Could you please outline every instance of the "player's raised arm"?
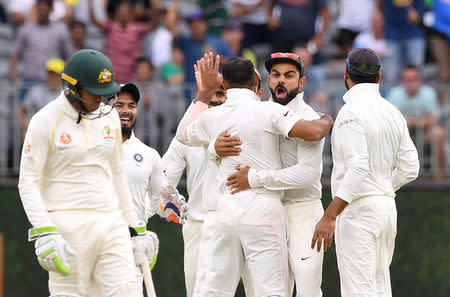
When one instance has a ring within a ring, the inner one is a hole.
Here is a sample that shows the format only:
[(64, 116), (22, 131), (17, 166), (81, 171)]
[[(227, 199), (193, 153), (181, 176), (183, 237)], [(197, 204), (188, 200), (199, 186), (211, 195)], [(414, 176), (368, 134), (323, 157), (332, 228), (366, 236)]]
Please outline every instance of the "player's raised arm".
[(197, 85), (198, 89), (197, 95), (194, 101), (194, 106), (187, 111), (183, 117), (178, 127), (176, 135), (177, 140), (183, 143), (189, 143), (188, 134), (188, 128), (193, 122), (199, 118), (204, 111), (208, 109), (210, 101), (215, 91), (221, 83), (221, 78), (218, 71), (220, 62), (220, 56), (217, 55), (215, 60), (211, 51), (209, 54), (205, 54), (201, 60), (197, 61), (197, 65), (194, 65)]

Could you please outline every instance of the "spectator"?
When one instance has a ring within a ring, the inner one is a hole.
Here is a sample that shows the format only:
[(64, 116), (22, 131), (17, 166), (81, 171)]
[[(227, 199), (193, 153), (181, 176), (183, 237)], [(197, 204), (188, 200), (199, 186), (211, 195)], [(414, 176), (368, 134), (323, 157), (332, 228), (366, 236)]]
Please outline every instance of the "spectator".
[(16, 0), (12, 1), (9, 1), (8, 8), (8, 10), (12, 24), (18, 26), (23, 24), (29, 19), (30, 15), (31, 9), (35, 1), (36, 0)]
[[(274, 0), (269, 8), (269, 29), (273, 30), (272, 35), (273, 51), (291, 52), (294, 45), (298, 43), (307, 44), (308, 49), (313, 55), (322, 47), (330, 18), (328, 7), (328, 0), (322, 0), (308, 1), (302, 0)], [(319, 16), (322, 18), (322, 24), (320, 30), (316, 31), (316, 22)]]
[(66, 24), (61, 22), (53, 23), (49, 21), (49, 15), (53, 4), (53, 0), (37, 0), (37, 20), (27, 23), (19, 29), (16, 39), (12, 48), (10, 59), (9, 80), (14, 83), (17, 78), (16, 68), (20, 58), (22, 62), (23, 66), (20, 73), (20, 77), (24, 87), (21, 91), (20, 97), (23, 99), (26, 93), (26, 88), (38, 82), (42, 82), (46, 79), (47, 75), (45, 68), (47, 61), (52, 58), (57, 57), (64, 59), (69, 57), (74, 51), (67, 26)]
[[(134, 21), (133, 10), (133, 5), (127, 1), (123, 1), (117, 5), (115, 10), (114, 19), (109, 19), (105, 22), (97, 21), (91, 6), (91, 21), (104, 31), (106, 40), (105, 53), (111, 60), (115, 73), (115, 80), (119, 82), (125, 82), (133, 80), (134, 76), (133, 69), (136, 59), (142, 56), (141, 46), (142, 48), (141, 40), (143, 36), (154, 28), (158, 22), (156, 16), (146, 23)], [(159, 0), (148, 0), (158, 4)], [(153, 9), (160, 10), (154, 4)]]
[(183, 70), (184, 60), (184, 56), (182, 50), (174, 46), (172, 48), (172, 61), (166, 63), (162, 65), (161, 72), (161, 77), (166, 84), (173, 85), (179, 85), (183, 83), (185, 79), (185, 74)]
[(178, 23), (178, 17), (177, 13), (179, 2), (178, 0), (173, 0), (168, 8), (169, 9), (161, 9), (160, 12), (162, 21), (157, 28), (146, 36), (144, 43), (144, 48), (145, 56), (150, 59), (152, 64), (157, 68), (164, 64), (172, 61), (172, 54), (173, 34), (176, 30)]
[(71, 37), (75, 50), (76, 51), (84, 49), (95, 49), (85, 43), (86, 35), (86, 27), (85, 23), (78, 21), (73, 21), (69, 24), (69, 28)]
[(267, 23), (268, 25), (268, 18), (267, 13), (269, 0), (231, 0), (232, 7), (228, 15), (232, 18), (238, 18), (242, 22), (244, 34), (244, 38), (242, 46), (245, 48), (250, 48), (255, 45), (269, 42), (268, 37), (269, 33)]
[(322, 71), (319, 67), (313, 65), (313, 57), (306, 47), (300, 45), (294, 46), (293, 53), (298, 55), (303, 63), (304, 67), (306, 82), (305, 86), (303, 87), (304, 97), (305, 100), (314, 110), (329, 114), (333, 114), (330, 106), (328, 106), (327, 97), (325, 91), (325, 77)]
[(61, 74), (64, 69), (65, 63), (62, 59), (54, 58), (49, 60), (46, 64), (47, 78), (45, 83), (39, 84), (32, 87), (23, 101), (21, 105), (19, 118), (22, 128), (23, 135), (25, 135), (29, 121), (33, 115), (41, 109), (60, 94), (62, 90), (61, 83)]
[(243, 48), (243, 42), (245, 34), (239, 21), (231, 19), (226, 22), (224, 29), (222, 33), (222, 38), (229, 47), (234, 56), (241, 56), (250, 60), (251, 60), (255, 68), (257, 67), (257, 61), (256, 57), (252, 51), (248, 48)]
[(226, 43), (219, 36), (207, 34), (208, 25), (204, 19), (201, 11), (193, 11), (186, 18), (191, 32), (191, 36), (180, 36), (176, 26), (170, 26), (173, 30), (176, 46), (183, 50), (185, 58), (184, 70), (186, 74), (186, 80), (189, 89), (186, 92), (186, 99), (190, 102), (194, 96), (193, 92), (195, 85), (195, 79), (193, 66), (198, 59), (202, 58), (203, 54), (210, 51), (213, 51), (221, 55), (221, 63), (225, 63), (229, 58), (234, 56)]
[(371, 19), (376, 6), (376, 0), (359, 0), (357, 6), (353, 0), (339, 0), (339, 13), (337, 21), (338, 33), (334, 39), (339, 46), (339, 50), (337, 54), (339, 58), (345, 58), (349, 54), (353, 47), (353, 43), (357, 35), (362, 32), (370, 30), (370, 24), (367, 20)]
[(375, 11), (371, 19), (372, 23), (370, 30), (360, 33), (359, 33), (354, 42), (354, 48), (367, 47), (373, 49), (380, 56), (382, 64), (385, 64), (383, 59), (387, 52), (386, 41), (384, 35), (384, 21), (382, 13), (379, 11)]
[(108, 0), (106, 6), (106, 11), (110, 18), (114, 17), (116, 9), (121, 3), (125, 1), (129, 2), (132, 6), (135, 20), (140, 21), (146, 22), (150, 20), (149, 16), (155, 12), (155, 8), (159, 9), (160, 5), (160, 0), (151, 1), (145, 0)]
[(201, 9), (203, 13), (204, 19), (207, 23), (208, 27), (208, 34), (216, 35), (220, 36), (222, 32), (225, 23), (228, 18), (227, 11), (222, 0), (199, 0), (198, 2)]
[(156, 149), (161, 154), (164, 144), (164, 114), (168, 119), (169, 115), (165, 113), (166, 109), (166, 103), (168, 99), (166, 89), (162, 83), (154, 79), (154, 68), (148, 59), (140, 57), (135, 61), (134, 71), (135, 83), (140, 90), (141, 98), (138, 103), (138, 109), (141, 111), (140, 120), (136, 122), (135, 132), (136, 136), (146, 144)]
[(443, 105), (446, 101), (446, 96), (447, 92), (450, 92), (449, 88), (450, 80), (450, 2), (443, 0), (434, 0), (431, 9), (431, 13), (428, 21), (426, 17), (423, 22), (431, 27), (431, 31), (429, 35), (429, 38), (433, 55), (439, 67), (439, 82), (440, 80), (439, 97), (440, 101)]
[(91, 23), (90, 10), (91, 6), (96, 19), (102, 22), (106, 21), (106, 10), (104, 0), (77, 0), (78, 2), (74, 9), (74, 19), (84, 23), (85, 24), (90, 25)]
[[(11, 22), (15, 25), (21, 25), (28, 21), (36, 21), (38, 17), (37, 5), (37, 1), (33, 0), (14, 0), (9, 3), (8, 9), (10, 16)], [(61, 21), (70, 21), (72, 17), (73, 4), (71, 0), (53, 0), (53, 8), (50, 14), (50, 22)]]
[(412, 64), (420, 68), (424, 64), (425, 50), (425, 44), (424, 31), (418, 25), (424, 9), (423, 0), (398, 1), (386, 0), (379, 0), (379, 3), (382, 7), (382, 12), (384, 16), (386, 45), (387, 45), (387, 55), (385, 55), (383, 67), (384, 81), (385, 87), (388, 89), (398, 82), (400, 71), (405, 64)]
[(406, 65), (401, 72), (401, 85), (395, 87), (388, 93), (387, 98), (394, 105), (404, 114), (413, 139), (417, 142), (419, 141), (420, 133), (424, 131), (424, 140), (426, 145), (431, 146), (431, 155), (436, 158), (430, 162), (435, 165), (434, 179), (438, 181), (442, 179), (445, 163), (444, 151), (445, 139), (445, 131), (443, 127), (439, 122), (440, 112), (440, 107), (437, 98), (436, 92), (431, 87), (422, 84), (420, 72), (416, 66), (412, 65)]
[[(72, 0), (53, 0), (53, 9), (50, 14), (50, 21), (53, 22), (57, 22), (61, 21), (69, 23), (73, 20), (73, 8), (76, 3)], [(34, 4), (31, 9), (30, 14), (30, 20), (36, 20), (37, 16), (37, 8), (36, 4)]]

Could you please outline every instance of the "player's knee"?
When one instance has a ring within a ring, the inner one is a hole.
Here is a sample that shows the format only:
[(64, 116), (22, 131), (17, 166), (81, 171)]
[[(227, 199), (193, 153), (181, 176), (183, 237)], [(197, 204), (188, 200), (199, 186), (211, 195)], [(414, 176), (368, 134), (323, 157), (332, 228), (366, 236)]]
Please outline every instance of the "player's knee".
[(117, 288), (111, 297), (143, 297), (142, 284), (137, 281), (131, 281), (133, 282), (126, 283)]

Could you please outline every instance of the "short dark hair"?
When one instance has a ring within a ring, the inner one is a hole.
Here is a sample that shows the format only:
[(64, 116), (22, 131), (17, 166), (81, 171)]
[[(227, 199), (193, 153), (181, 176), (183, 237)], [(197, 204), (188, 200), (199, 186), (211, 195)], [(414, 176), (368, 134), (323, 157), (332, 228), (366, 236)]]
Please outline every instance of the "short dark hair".
[(75, 28), (76, 27), (82, 27), (85, 31), (86, 29), (86, 24), (83, 22), (77, 20), (73, 20), (73, 21), (69, 23), (69, 29), (71, 30)]
[(251, 87), (253, 83), (255, 74), (253, 63), (248, 59), (240, 57), (235, 57), (228, 60), (224, 65), (222, 71), (223, 79), (232, 87)]
[(147, 63), (153, 71), (154, 67), (153, 65), (150, 61), (150, 60), (145, 57), (140, 57), (135, 60), (135, 70), (137, 66), (142, 63)]
[(37, 0), (36, 3), (43, 3), (47, 4), (50, 8), (53, 8), (53, 0)]
[(420, 70), (416, 65), (412, 64), (405, 64), (402, 68), (402, 73), (405, 70), (416, 70), (420, 75)]

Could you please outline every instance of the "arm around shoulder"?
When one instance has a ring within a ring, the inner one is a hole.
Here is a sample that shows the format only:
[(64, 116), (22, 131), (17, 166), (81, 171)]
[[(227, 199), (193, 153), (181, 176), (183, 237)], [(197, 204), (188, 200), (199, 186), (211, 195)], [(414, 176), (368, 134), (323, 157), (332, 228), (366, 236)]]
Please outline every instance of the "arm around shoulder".
[(328, 134), (332, 127), (334, 122), (331, 116), (327, 115), (324, 115), (319, 119), (311, 121), (301, 120), (296, 122), (295, 124), (289, 132), (288, 136), (291, 137), (301, 138), (308, 141), (317, 141), (323, 138)]

